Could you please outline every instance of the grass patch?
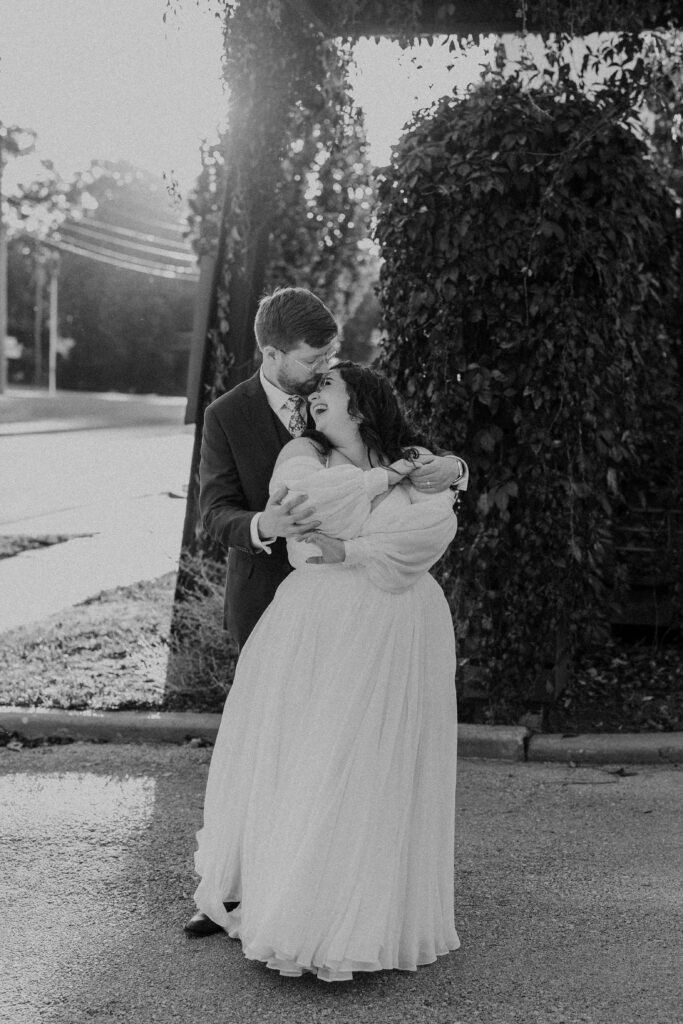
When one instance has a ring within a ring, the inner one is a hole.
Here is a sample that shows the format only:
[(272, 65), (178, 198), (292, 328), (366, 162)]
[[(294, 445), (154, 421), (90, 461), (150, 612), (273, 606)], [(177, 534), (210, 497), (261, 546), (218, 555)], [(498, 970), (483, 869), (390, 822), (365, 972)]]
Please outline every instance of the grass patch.
[(91, 536), (87, 534), (66, 535), (56, 534), (42, 535), (38, 536), (18, 534), (14, 535), (0, 535), (0, 559), (13, 557), (25, 551), (46, 547), (66, 542), (76, 537)]
[(174, 605), (166, 689), (165, 707), (176, 710), (221, 711), (231, 684), (238, 655), (236, 646), (223, 627), (223, 613), (225, 568), (223, 564), (185, 555), (181, 562), (179, 578), (181, 599)]
[(3, 633), (0, 639), (0, 704), (71, 709), (160, 709), (164, 702), (169, 633), (176, 574), (170, 573), (161, 578), (103, 592), (91, 599), (34, 625), (25, 626)]
[(221, 711), (233, 677), (238, 652), (222, 626), (224, 566), (194, 560), (184, 562), (191, 585), (174, 608), (176, 573), (110, 590), (39, 623), (10, 630), (0, 635), (0, 705), (86, 710), (178, 710)]

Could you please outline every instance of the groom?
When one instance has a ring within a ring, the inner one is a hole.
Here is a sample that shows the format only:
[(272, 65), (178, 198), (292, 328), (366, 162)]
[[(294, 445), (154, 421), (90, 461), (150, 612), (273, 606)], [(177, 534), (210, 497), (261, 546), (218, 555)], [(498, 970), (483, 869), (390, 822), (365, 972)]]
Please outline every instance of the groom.
[[(225, 625), (241, 648), (291, 568), (287, 560), (286, 538), (299, 536), (315, 530), (321, 524), (305, 496), (289, 497), (284, 487), (269, 497), (268, 485), (279, 453), (286, 443), (306, 430), (308, 413), (306, 397), (313, 392), (320, 374), (326, 370), (336, 355), (338, 327), (327, 306), (311, 292), (302, 288), (281, 288), (261, 300), (254, 323), (256, 340), (263, 358), (259, 371), (208, 406), (205, 410), (200, 465), (200, 508), (204, 529), (228, 550), (227, 577), (225, 593)], [(455, 456), (433, 456), (411, 474), (411, 482), (420, 490), (438, 491), (466, 481), (467, 467)], [(189, 934), (201, 936), (223, 930), (199, 911), (184, 928)]]

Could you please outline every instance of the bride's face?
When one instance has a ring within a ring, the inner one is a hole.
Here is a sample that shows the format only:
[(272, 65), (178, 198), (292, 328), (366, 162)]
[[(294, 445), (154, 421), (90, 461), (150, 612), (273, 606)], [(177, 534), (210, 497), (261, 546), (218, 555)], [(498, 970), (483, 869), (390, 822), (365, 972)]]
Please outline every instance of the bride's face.
[(309, 406), (316, 428), (326, 434), (331, 440), (341, 431), (348, 433), (349, 427), (355, 424), (355, 420), (350, 416), (348, 409), (349, 403), (349, 394), (341, 374), (338, 370), (332, 370), (322, 376), (316, 389), (309, 397)]

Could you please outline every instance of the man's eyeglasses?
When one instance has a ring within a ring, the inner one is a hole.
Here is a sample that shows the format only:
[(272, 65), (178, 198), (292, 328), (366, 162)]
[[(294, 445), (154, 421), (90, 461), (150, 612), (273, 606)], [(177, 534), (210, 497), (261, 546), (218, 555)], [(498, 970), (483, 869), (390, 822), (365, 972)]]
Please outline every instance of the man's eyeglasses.
[[(304, 362), (292, 356), (293, 361), (296, 362), (307, 370), (314, 372), (325, 367), (329, 367), (330, 363), (337, 358), (339, 351), (339, 346), (336, 346), (333, 350), (308, 362)], [(277, 349), (285, 355), (289, 354), (285, 350)]]

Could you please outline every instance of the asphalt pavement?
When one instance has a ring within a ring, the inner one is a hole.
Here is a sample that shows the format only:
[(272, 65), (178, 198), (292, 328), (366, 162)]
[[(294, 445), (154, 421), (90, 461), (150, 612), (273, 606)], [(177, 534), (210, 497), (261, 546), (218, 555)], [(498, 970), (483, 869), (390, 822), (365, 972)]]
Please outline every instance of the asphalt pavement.
[(400, 1024), (680, 1024), (683, 1001), (683, 876), (683, 789), (680, 769), (657, 767), (622, 770), (477, 760), (461, 761), (456, 816), (455, 913), (463, 948), (414, 973), (382, 972), (331, 986), (310, 977), (286, 979), (243, 957), (239, 943), (221, 934), (205, 939), (189, 939), (181, 928), (192, 912), (194, 834), (199, 826), (210, 750), (166, 745), (77, 745), (0, 750), (2, 941), (0, 981), (0, 1020), (13, 1024), (83, 1024), (87, 1022), (220, 1024)]

